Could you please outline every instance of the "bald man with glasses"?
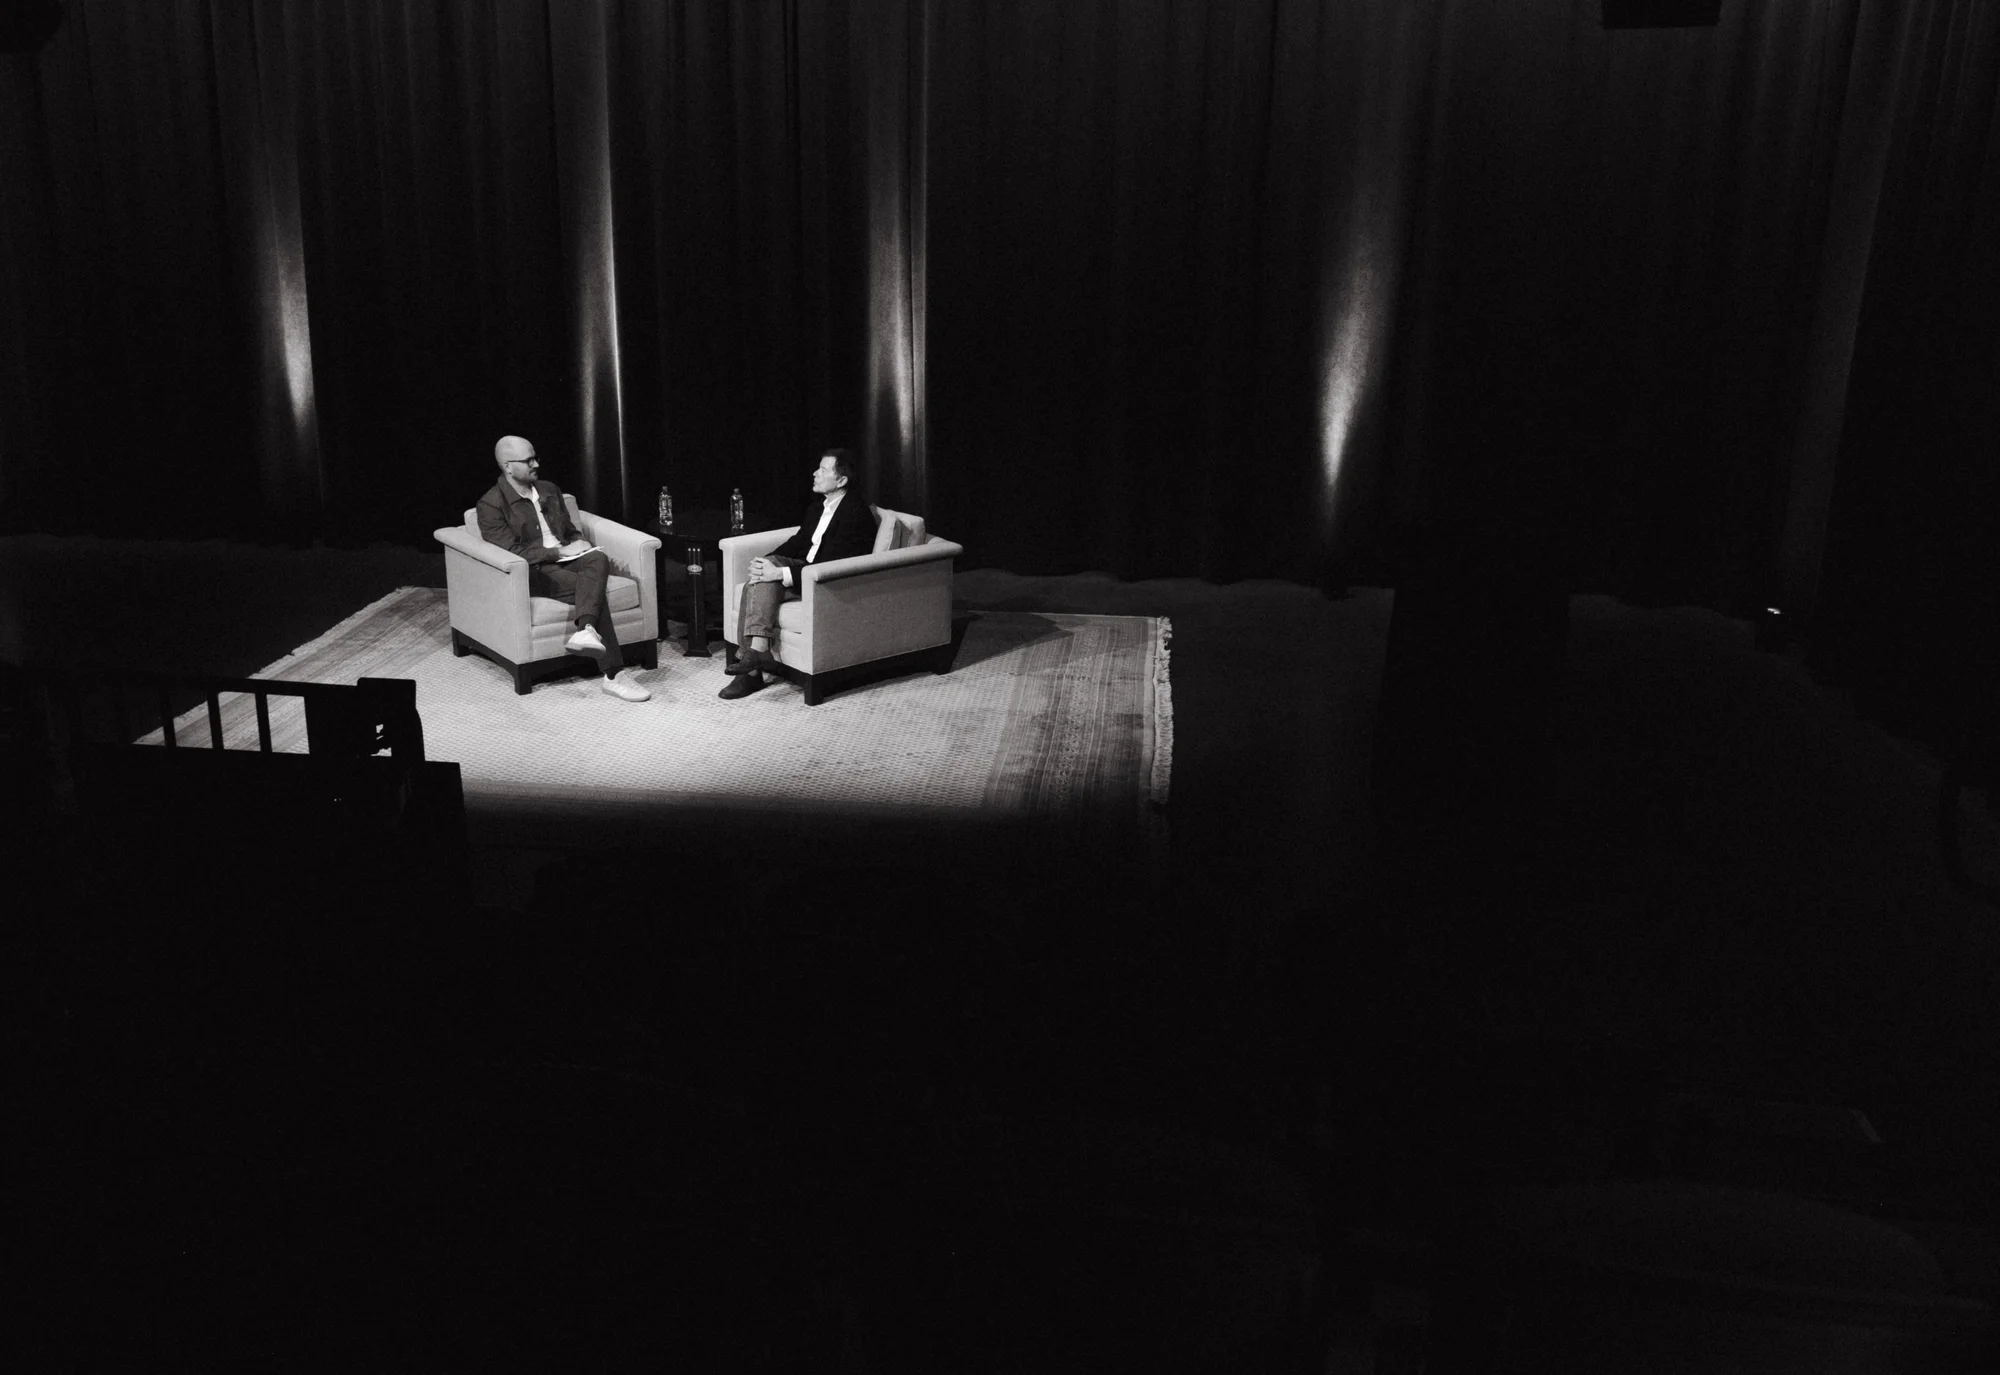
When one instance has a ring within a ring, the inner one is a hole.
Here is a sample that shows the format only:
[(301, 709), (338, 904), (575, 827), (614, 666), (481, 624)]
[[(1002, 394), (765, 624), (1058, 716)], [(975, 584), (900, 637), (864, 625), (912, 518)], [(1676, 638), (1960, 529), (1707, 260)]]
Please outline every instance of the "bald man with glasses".
[(523, 437), (505, 436), (495, 445), (495, 460), (501, 474), (493, 489), (480, 498), (477, 511), (482, 538), (528, 560), (531, 594), (573, 602), (575, 630), (565, 643), (567, 652), (592, 656), (601, 670), (603, 691), (629, 702), (649, 701), (649, 691), (618, 676), (624, 665), (604, 592), (611, 565), (604, 552), (593, 550), (570, 521), (561, 490), (555, 483), (539, 479), (535, 447)]

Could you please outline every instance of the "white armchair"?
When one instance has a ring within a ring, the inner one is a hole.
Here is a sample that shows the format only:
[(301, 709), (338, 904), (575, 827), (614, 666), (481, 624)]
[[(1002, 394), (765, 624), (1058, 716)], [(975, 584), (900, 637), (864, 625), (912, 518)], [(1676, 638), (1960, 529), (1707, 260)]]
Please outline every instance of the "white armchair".
[[(520, 556), (485, 540), (479, 532), (476, 507), (465, 511), (463, 524), (434, 531), (445, 552), (452, 648), (456, 656), (476, 652), (511, 672), (516, 693), (528, 694), (534, 683), (591, 662), (564, 650), (575, 612), (570, 602), (529, 594), (529, 563)], [(601, 547), (613, 566), (605, 591), (613, 628), (625, 659), (648, 669), (657, 667), (658, 637), (657, 538), (577, 508), (574, 496), (564, 495), (572, 521), (588, 541)]]
[[(874, 507), (880, 521), (872, 553), (796, 568), (801, 600), (784, 602), (778, 613), (779, 635), (771, 647), (785, 675), (801, 681), (807, 705), (817, 705), (826, 693), (856, 678), (890, 676), (927, 666), (939, 674), (949, 670), (953, 653), (951, 615), (954, 562), (963, 547), (926, 531), (922, 517)], [(722, 539), (723, 633), (732, 663), (740, 644), (741, 593), (751, 561), (777, 549), (800, 527), (794, 526)]]

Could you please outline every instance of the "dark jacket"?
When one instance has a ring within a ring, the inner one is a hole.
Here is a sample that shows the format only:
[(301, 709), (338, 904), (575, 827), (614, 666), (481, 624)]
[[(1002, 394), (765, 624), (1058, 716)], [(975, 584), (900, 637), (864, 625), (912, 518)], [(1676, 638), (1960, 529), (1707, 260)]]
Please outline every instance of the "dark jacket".
[[(532, 501), (519, 495), (504, 476), (477, 503), (479, 530), (485, 540), (526, 558), (531, 564), (555, 561), (559, 551), (546, 547)], [(567, 505), (558, 486), (551, 481), (537, 480), (534, 485), (550, 527), (560, 544), (583, 537), (569, 519)]]
[[(822, 563), (872, 552), (876, 535), (877, 519), (869, 504), (857, 494), (849, 492), (837, 506), (813, 563)], [(824, 499), (816, 495), (801, 518), (798, 531), (786, 540), (771, 556), (779, 562), (805, 564), (813, 536), (823, 513)]]

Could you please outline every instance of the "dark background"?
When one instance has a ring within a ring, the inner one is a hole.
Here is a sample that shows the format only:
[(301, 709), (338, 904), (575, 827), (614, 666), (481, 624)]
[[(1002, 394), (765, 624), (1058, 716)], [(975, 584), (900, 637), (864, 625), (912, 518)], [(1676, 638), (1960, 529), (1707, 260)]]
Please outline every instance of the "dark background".
[(979, 567), (1410, 585), (1448, 563), (1528, 585), (1706, 605), (1740, 617), (1781, 604), (1821, 662), (1921, 730), (1993, 678), (1979, 660), (1993, 608), (1996, 394), (2000, 16), (1971, 0), (1727, 5), (1716, 27), (1605, 31), (1596, 0), (1230, 0), (925, 0), (639, 3), (483, 0), (80, 3), (43, 49), (0, 57), (0, 527), (8, 531), (421, 545), (488, 480), (493, 439), (523, 432), (589, 508), (641, 518), (662, 480), (699, 505), (742, 486), (754, 509), (785, 510), (820, 446), (858, 447), (878, 498), (926, 513)]

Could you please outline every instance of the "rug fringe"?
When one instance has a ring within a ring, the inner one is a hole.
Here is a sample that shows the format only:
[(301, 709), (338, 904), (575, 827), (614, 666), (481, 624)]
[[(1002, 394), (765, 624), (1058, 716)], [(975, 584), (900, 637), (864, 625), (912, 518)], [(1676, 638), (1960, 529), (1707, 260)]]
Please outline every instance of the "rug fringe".
[(1156, 851), (1164, 847), (1168, 839), (1168, 803), (1171, 779), (1174, 732), (1170, 671), (1172, 628), (1170, 617), (1158, 617), (1153, 659), (1153, 706), (1154, 754), (1147, 803), (1147, 828), (1150, 842)]

